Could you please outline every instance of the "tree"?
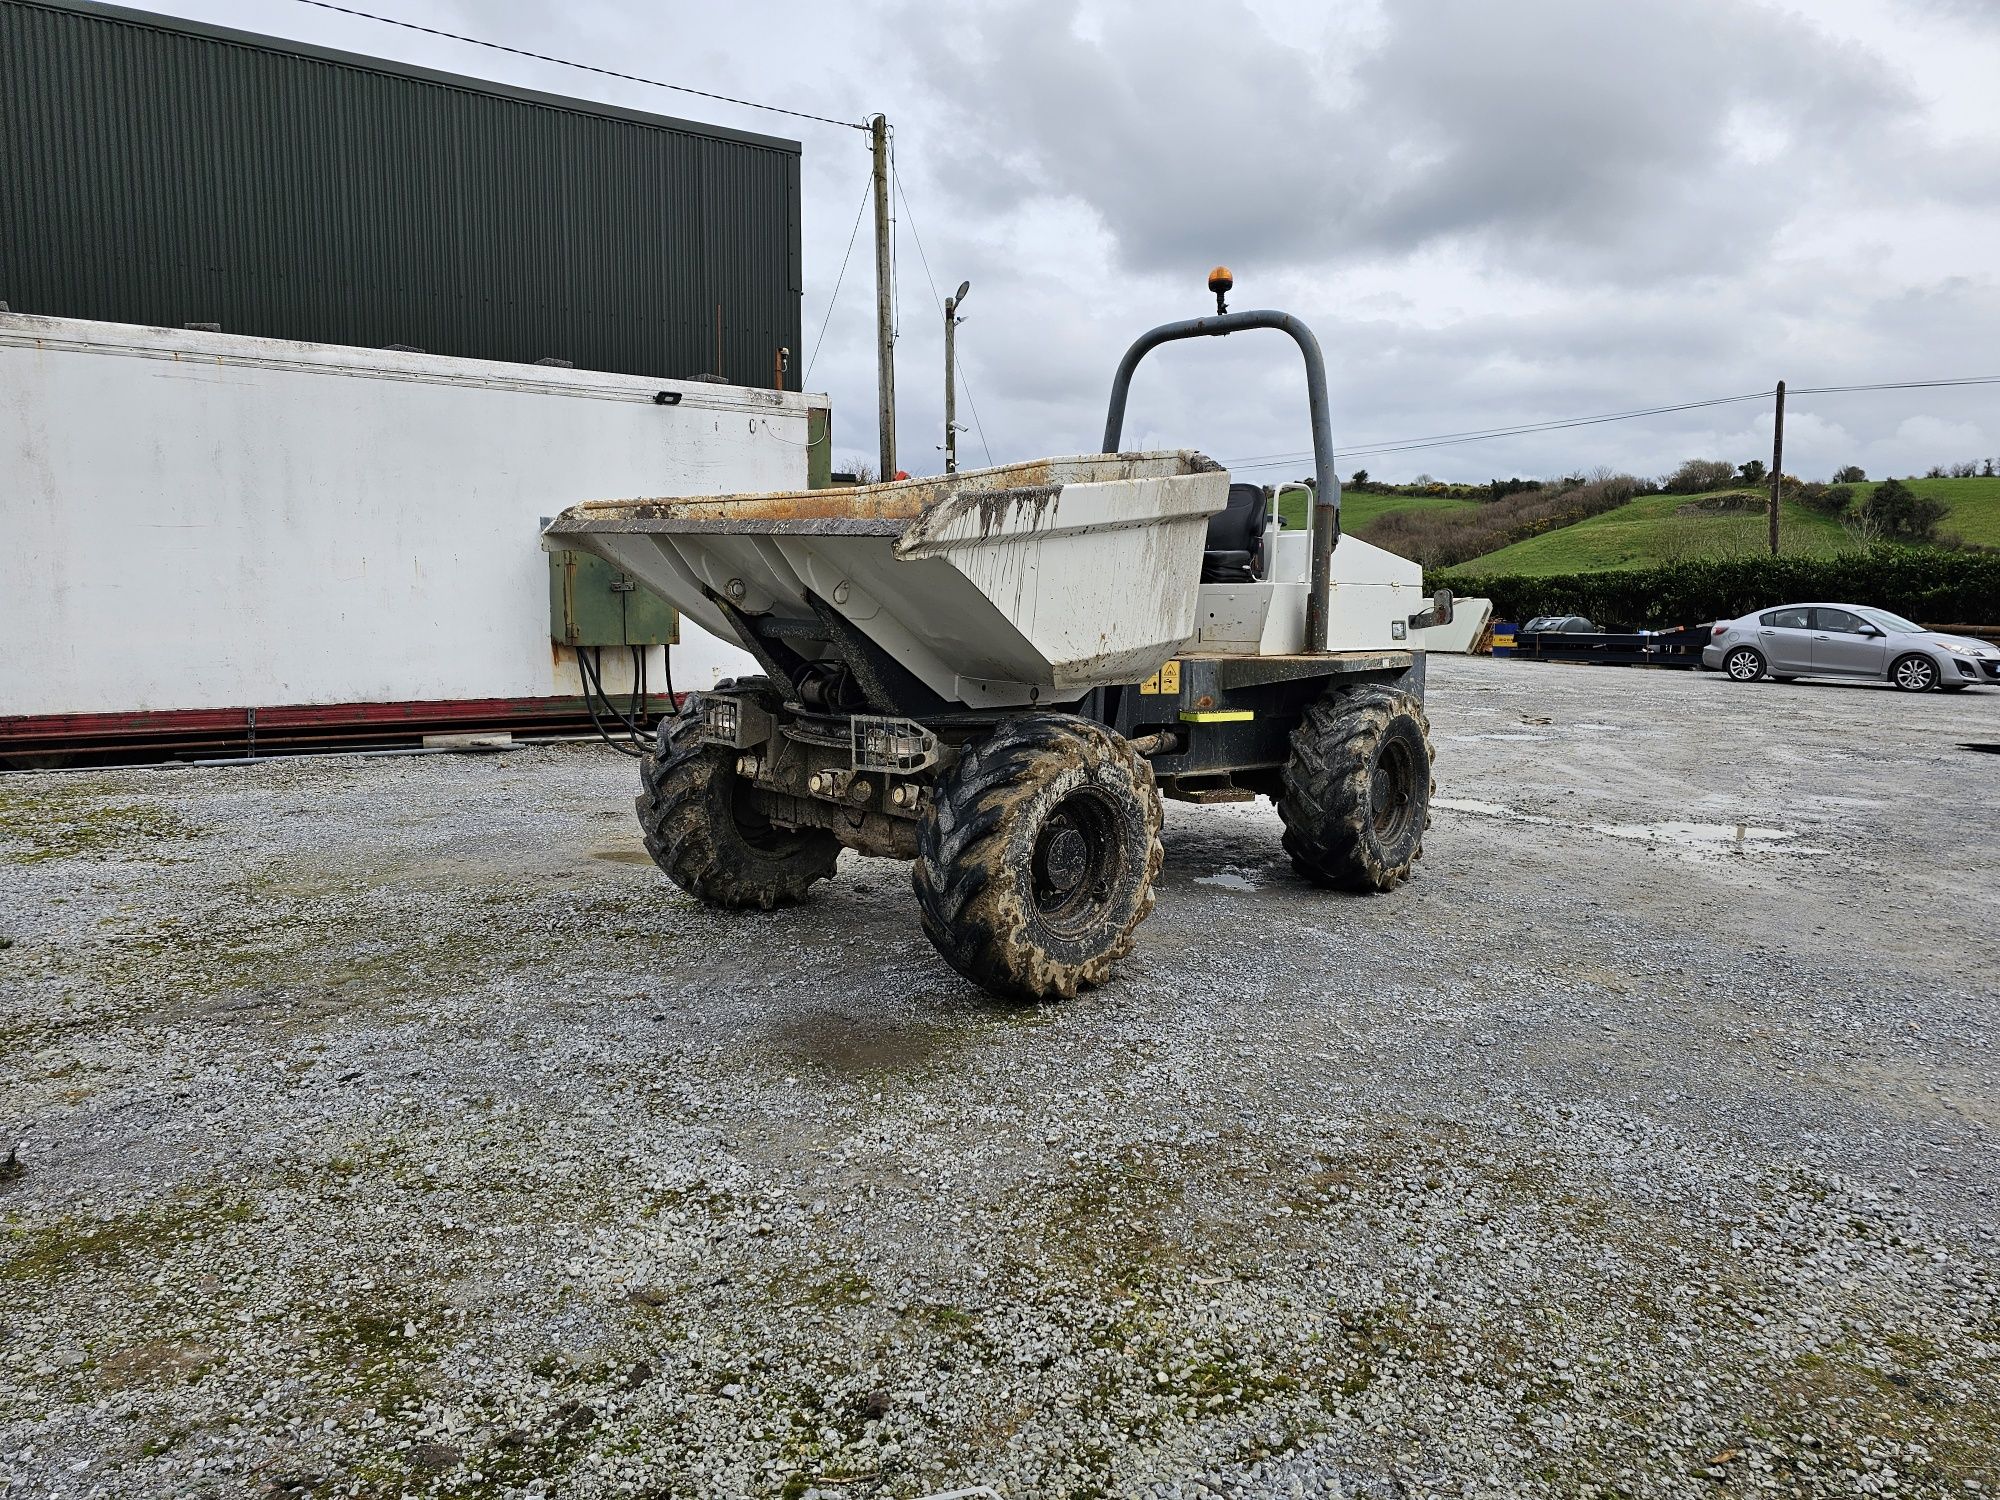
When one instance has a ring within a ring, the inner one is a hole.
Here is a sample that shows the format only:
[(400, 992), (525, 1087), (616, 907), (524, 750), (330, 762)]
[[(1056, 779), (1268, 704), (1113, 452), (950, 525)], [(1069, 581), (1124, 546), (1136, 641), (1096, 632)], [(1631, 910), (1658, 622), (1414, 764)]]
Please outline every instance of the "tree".
[(1746, 486), (1756, 486), (1762, 484), (1767, 478), (1766, 465), (1759, 459), (1753, 458), (1739, 466), (1738, 476), (1741, 483)]
[(1948, 477), (1955, 478), (1965, 478), (1974, 477), (1978, 472), (1978, 466), (1976, 461), (1966, 461), (1949, 465), (1947, 471)]
[(1350, 480), (1350, 486), (1357, 488), (1364, 486), (1369, 482), (1369, 474), (1366, 468), (1354, 470)]
[(1672, 494), (1697, 494), (1722, 489), (1737, 482), (1737, 468), (1732, 464), (1721, 460), (1688, 459), (1662, 481), (1662, 488)]
[(1892, 478), (1881, 483), (1856, 513), (1866, 536), (1890, 541), (1929, 542), (1935, 539), (1939, 523), (1947, 513), (1947, 507), (1941, 502), (1918, 495), (1901, 481)]
[(1984, 460), (1980, 473), (1980, 477), (1994, 477), (1995, 473), (1994, 460), (1990, 457)]
[(1865, 472), (1859, 465), (1848, 465), (1838, 470), (1833, 477), (1833, 482), (1837, 484), (1850, 484), (1867, 482)]
[(1813, 483), (1799, 485), (1794, 498), (1809, 510), (1832, 517), (1839, 517), (1846, 513), (1853, 497), (1853, 490), (1845, 484), (1824, 485)]

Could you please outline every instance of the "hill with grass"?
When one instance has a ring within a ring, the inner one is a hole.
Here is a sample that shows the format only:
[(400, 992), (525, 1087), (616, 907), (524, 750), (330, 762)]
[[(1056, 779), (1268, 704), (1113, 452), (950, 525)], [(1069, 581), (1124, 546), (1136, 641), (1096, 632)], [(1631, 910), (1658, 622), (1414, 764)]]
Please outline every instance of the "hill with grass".
[[(1766, 490), (1742, 488), (1697, 495), (1657, 494), (1635, 496), (1615, 508), (1561, 522), (1531, 536), (1441, 566), (1470, 574), (1539, 577), (1589, 572), (1643, 569), (1678, 562), (1767, 555)], [(1903, 482), (1919, 496), (1940, 502), (1947, 510), (1938, 530), (1941, 541), (2000, 547), (2000, 478), (1914, 479)], [(1838, 517), (1821, 513), (1787, 498), (1780, 512), (1780, 556), (1828, 558), (1860, 549), (1865, 543)], [(1861, 510), (1878, 486), (1873, 482), (1854, 483), (1850, 514)]]
[[(1488, 552), (1456, 566), (1471, 573), (1538, 576), (1645, 568), (1678, 561), (1768, 554), (1766, 496), (1745, 491), (1698, 496), (1652, 495), (1636, 498), (1617, 508)], [(1787, 500), (1780, 512), (1780, 554), (1787, 556), (1830, 557), (1858, 545), (1839, 521)]]
[[(1947, 507), (1947, 513), (1939, 528), (1941, 536), (1978, 546), (2000, 546), (2000, 476), (1956, 478), (1912, 478), (1903, 482), (1920, 497), (1939, 501)], [(1854, 484), (1856, 508), (1865, 503), (1877, 486), (1873, 481)]]
[[(1371, 526), (1388, 516), (1408, 511), (1445, 516), (1466, 515), (1477, 510), (1480, 502), (1472, 499), (1365, 490), (1343, 489), (1340, 521), (1344, 532), (1363, 536)], [(1308, 526), (1308, 497), (1302, 489), (1288, 489), (1280, 495), (1278, 508), (1285, 528), (1298, 529)]]

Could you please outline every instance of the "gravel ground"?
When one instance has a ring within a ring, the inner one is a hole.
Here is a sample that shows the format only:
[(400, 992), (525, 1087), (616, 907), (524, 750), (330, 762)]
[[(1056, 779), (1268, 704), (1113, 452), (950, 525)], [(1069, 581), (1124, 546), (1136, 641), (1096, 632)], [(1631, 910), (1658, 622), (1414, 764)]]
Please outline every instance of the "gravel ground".
[(986, 1484), (1001, 1496), (1965, 1495), (2000, 1490), (1996, 972), (2000, 759), (1957, 746), (2000, 741), (2000, 692), (1913, 699), (1882, 690), (1447, 658), (1431, 677), (1441, 799), (1419, 880), (1385, 898), (1327, 897), (1290, 875), (1269, 807), (1169, 807), (1165, 890), (1118, 980), (1066, 1006), (1010, 1008), (961, 984), (923, 942), (904, 869), (853, 859), (806, 909), (767, 916), (707, 912), (664, 884), (637, 841), (631, 763), (583, 745), (474, 758), (346, 759), (0, 778), (0, 1128), (25, 1144), (0, 1181), (0, 1488), (36, 1495), (899, 1495)]

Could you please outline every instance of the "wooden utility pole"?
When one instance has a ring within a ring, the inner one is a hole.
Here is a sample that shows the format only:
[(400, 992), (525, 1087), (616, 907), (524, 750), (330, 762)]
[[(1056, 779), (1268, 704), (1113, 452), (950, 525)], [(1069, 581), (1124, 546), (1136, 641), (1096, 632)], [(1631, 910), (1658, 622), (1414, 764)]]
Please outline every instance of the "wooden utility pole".
[(879, 480), (892, 480), (897, 472), (895, 420), (894, 331), (894, 301), (892, 279), (889, 136), (887, 119), (878, 113), (870, 122), (873, 169), (878, 356)]
[(1786, 387), (1784, 380), (1777, 382), (1775, 396), (1774, 437), (1768, 509), (1769, 546), (1772, 557), (1779, 555), (1780, 541), (1779, 527), (1785, 399)]

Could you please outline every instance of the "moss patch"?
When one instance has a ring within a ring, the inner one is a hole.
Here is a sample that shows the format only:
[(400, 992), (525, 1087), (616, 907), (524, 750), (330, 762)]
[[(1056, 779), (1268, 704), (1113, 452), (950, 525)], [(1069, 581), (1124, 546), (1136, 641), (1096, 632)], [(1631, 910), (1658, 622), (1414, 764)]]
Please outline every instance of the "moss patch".
[(118, 1269), (144, 1257), (162, 1258), (186, 1244), (248, 1219), (252, 1211), (249, 1202), (226, 1195), (217, 1195), (205, 1200), (175, 1203), (102, 1219), (67, 1216), (34, 1225), (12, 1224), (0, 1236), (0, 1281), (48, 1281), (86, 1270)]
[(202, 836), (206, 830), (187, 822), (174, 809), (153, 801), (122, 800), (87, 783), (29, 781), (25, 786), (0, 788), (0, 862), (28, 864), (75, 858), (143, 860), (162, 863), (173, 862), (179, 844)]

